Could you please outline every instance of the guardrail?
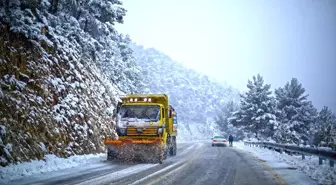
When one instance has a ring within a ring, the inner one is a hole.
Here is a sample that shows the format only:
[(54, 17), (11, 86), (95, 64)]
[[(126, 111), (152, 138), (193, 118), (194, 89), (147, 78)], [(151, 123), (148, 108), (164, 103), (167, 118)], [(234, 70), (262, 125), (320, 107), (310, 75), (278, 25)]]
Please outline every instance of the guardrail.
[(244, 145), (262, 147), (267, 147), (273, 149), (279, 149), (281, 154), (284, 151), (298, 153), (300, 153), (302, 156), (303, 161), (305, 159), (305, 155), (314, 155), (319, 157), (319, 165), (322, 165), (323, 161), (323, 159), (328, 159), (329, 161), (330, 167), (334, 167), (334, 163), (336, 160), (336, 151), (322, 149), (316, 148), (303, 147), (292, 145), (279, 144), (275, 143), (265, 142), (244, 142)]

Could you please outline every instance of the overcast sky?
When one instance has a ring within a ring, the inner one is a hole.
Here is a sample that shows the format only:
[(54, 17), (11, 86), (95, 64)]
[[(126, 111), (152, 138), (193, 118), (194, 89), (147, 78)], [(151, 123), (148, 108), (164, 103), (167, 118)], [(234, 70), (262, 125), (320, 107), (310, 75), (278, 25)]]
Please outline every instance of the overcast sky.
[(255, 0), (251, 1), (199, 0), (124, 0), (124, 6), (127, 11), (124, 24), (116, 26), (119, 31), (129, 34), (133, 41), (146, 47), (153, 47), (165, 53), (175, 60), (184, 64), (188, 67), (194, 69), (220, 81), (224, 81), (242, 91), (246, 90), (247, 80), (258, 73), (264, 76), (265, 82), (271, 84), (273, 89), (282, 86), (293, 77), (298, 78), (310, 95), (310, 99), (319, 109), (326, 105), (336, 111), (336, 0)]

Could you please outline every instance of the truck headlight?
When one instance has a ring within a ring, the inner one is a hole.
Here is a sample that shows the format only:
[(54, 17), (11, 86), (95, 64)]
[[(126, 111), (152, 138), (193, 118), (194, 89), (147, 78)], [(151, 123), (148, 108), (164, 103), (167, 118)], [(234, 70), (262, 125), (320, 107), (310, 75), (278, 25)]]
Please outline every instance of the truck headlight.
[(160, 136), (163, 132), (163, 128), (158, 128), (157, 134), (158, 133)]
[(126, 135), (126, 128), (118, 128), (118, 132), (119, 130), (118, 135), (124, 136), (122, 135)]
[(143, 133), (143, 129), (142, 128), (138, 128), (136, 129), (137, 133), (142, 134)]

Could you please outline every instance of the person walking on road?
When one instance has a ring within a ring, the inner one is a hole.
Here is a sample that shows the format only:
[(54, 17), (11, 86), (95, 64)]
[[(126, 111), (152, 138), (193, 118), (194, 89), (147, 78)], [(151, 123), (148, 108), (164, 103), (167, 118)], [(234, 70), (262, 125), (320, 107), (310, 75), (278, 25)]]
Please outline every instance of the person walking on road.
[(231, 148), (233, 145), (233, 137), (230, 133), (229, 138), (229, 144)]

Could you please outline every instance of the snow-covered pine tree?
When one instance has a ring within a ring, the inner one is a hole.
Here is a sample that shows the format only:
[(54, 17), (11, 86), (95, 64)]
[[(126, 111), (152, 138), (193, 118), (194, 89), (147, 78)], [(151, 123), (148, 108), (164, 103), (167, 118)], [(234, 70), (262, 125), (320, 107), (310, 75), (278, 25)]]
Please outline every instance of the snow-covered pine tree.
[(336, 117), (328, 107), (324, 107), (318, 114), (317, 120), (316, 123), (314, 138), (314, 144), (317, 146), (321, 146), (330, 147), (336, 150)]
[[(120, 89), (125, 92), (130, 93), (136, 93), (143, 85), (142, 79), (143, 79), (140, 68), (136, 65), (136, 59), (134, 58), (132, 49), (129, 46), (130, 40), (129, 36), (124, 36), (121, 34), (116, 36), (116, 41), (112, 40), (108, 35), (104, 40), (107, 45), (103, 51), (98, 51), (99, 56), (98, 57), (100, 60), (99, 64), (100, 68), (104, 73), (113, 83), (117, 84)], [(109, 48), (116, 48), (117, 52)]]
[(257, 76), (253, 76), (253, 80), (248, 80), (247, 88), (248, 86), (249, 91), (244, 94), (241, 94), (240, 110), (234, 113), (230, 120), (233, 125), (237, 127), (242, 127), (246, 131), (254, 133), (256, 138), (267, 138), (273, 136), (275, 126), (276, 126), (275, 106), (275, 102), (273, 97), (271, 97), (270, 84), (264, 84), (264, 79), (259, 73)]
[[(80, 58), (87, 68), (90, 64), (87, 60), (92, 60), (109, 79), (118, 85), (119, 88), (125, 92), (134, 92), (137, 86), (141, 84), (141, 73), (135, 62), (132, 52), (129, 46), (130, 39), (117, 32), (114, 27), (114, 23), (123, 23), (123, 18), (127, 11), (119, 5), (123, 4), (118, 0), (66, 0), (62, 1), (56, 0), (47, 0), (39, 1), (23, 0), (21, 1), (15, 0), (4, 3), (5, 11), (0, 8), (0, 18), (11, 23), (11, 31), (24, 33), (28, 38), (37, 39), (42, 42), (41, 47), (48, 49), (52, 49), (56, 51), (67, 60), (74, 60), (74, 58)], [(72, 51), (76, 51), (80, 56), (71, 56)], [(63, 49), (67, 52), (57, 51)]]
[(244, 139), (244, 134), (243, 130), (232, 125), (229, 118), (231, 118), (233, 114), (234, 113), (239, 110), (239, 102), (231, 101), (230, 101), (219, 106), (218, 109), (216, 117), (214, 118), (215, 122), (218, 126), (218, 128), (221, 132), (221, 134), (228, 137), (230, 134), (234, 136), (235, 140), (239, 140)]
[[(96, 62), (105, 75), (123, 91), (129, 93), (135, 92), (137, 87), (141, 85), (141, 74), (140, 70), (136, 65), (134, 57), (132, 55), (133, 51), (129, 47), (130, 40), (129, 36), (123, 36), (122, 34), (118, 34), (114, 27), (114, 23), (123, 23), (123, 16), (125, 16), (126, 10), (119, 5), (123, 4), (118, 0), (105, 0), (77, 1), (70, 0), (62, 2), (66, 4), (61, 4), (65, 12), (69, 12), (72, 16), (76, 18), (82, 30), (90, 35), (94, 39), (91, 44), (84, 48), (83, 52), (89, 54)], [(81, 43), (85, 46), (85, 41)]]
[(313, 126), (316, 119), (317, 112), (312, 103), (312, 102), (307, 100), (308, 95), (305, 94), (305, 89), (299, 81), (295, 77), (291, 81), (286, 83), (286, 85), (275, 90), (276, 100), (277, 100), (278, 116), (280, 123), (279, 128), (276, 132), (275, 137), (277, 141), (282, 143), (303, 144), (307, 144), (312, 139), (309, 135), (311, 132), (310, 128)]
[(237, 111), (238, 109), (238, 105), (233, 101), (229, 101), (220, 107), (214, 120), (221, 132), (227, 133), (231, 132), (233, 132), (229, 130), (229, 122), (228, 118), (230, 118), (233, 112)]

